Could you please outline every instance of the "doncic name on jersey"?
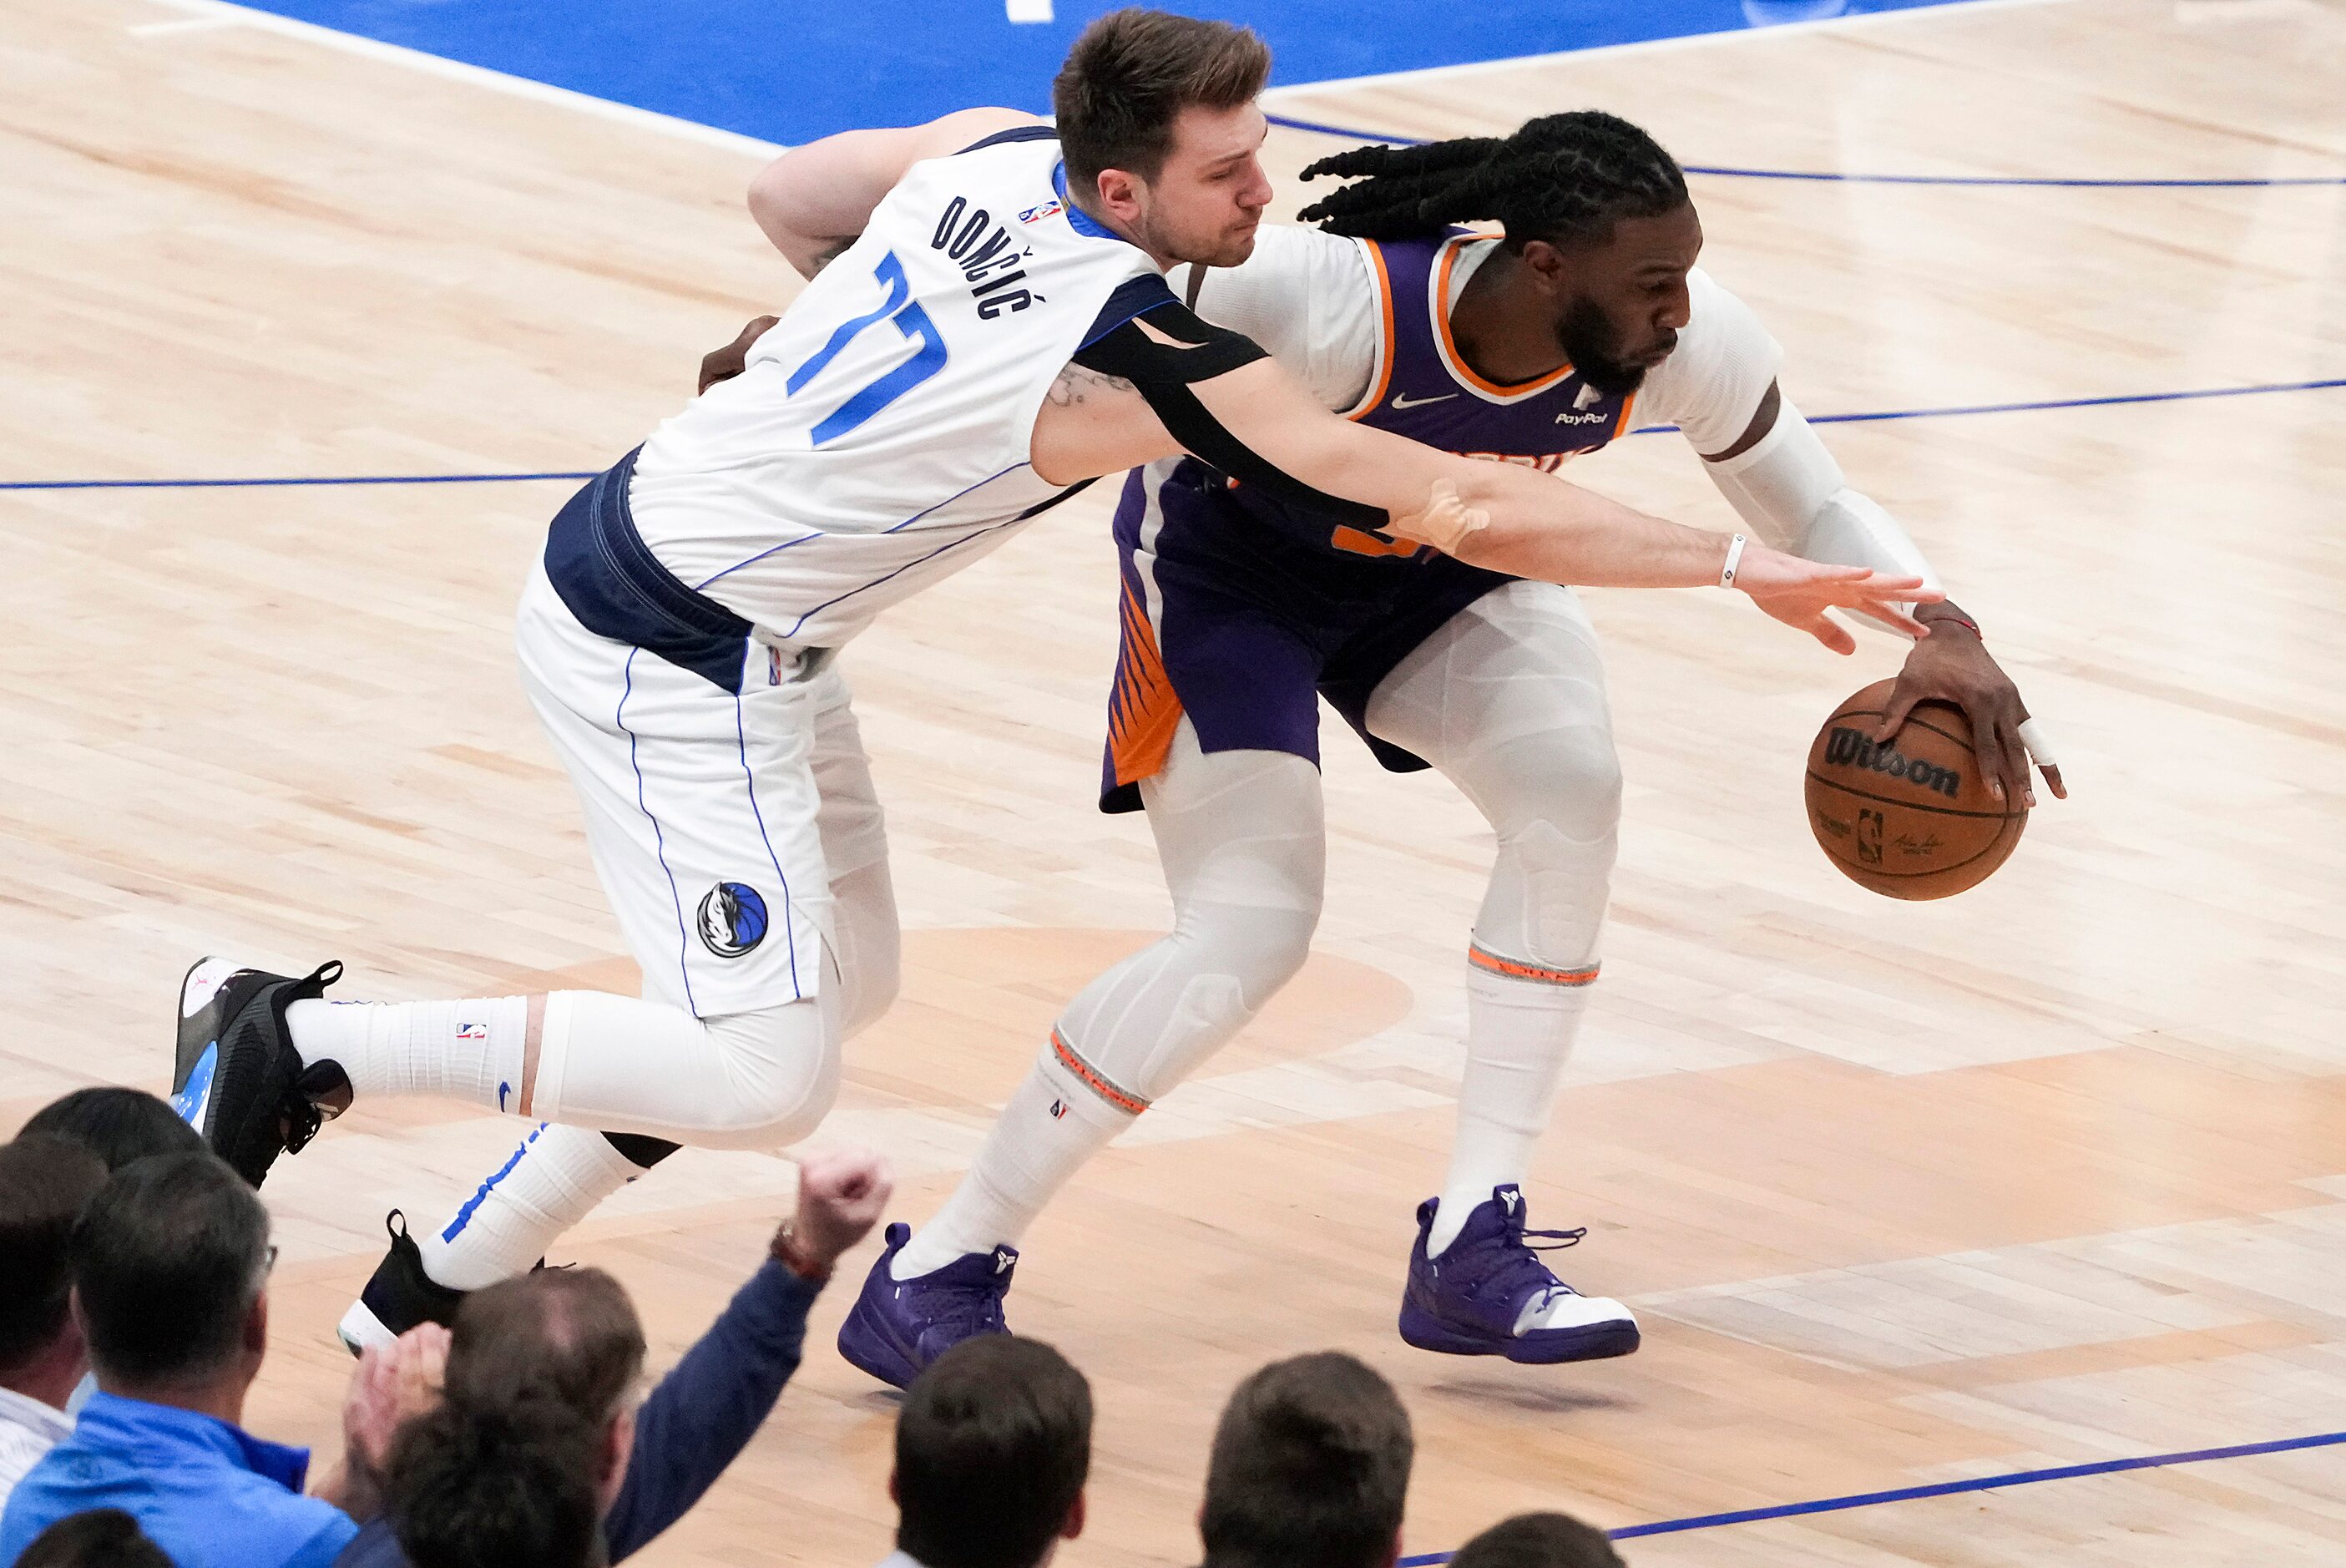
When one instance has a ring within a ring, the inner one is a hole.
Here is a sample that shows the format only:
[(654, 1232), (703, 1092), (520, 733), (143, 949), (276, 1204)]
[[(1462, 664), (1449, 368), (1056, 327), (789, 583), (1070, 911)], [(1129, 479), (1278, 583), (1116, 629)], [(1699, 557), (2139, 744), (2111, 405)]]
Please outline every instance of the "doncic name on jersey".
[(697, 923), (701, 941), (710, 952), (719, 958), (739, 958), (754, 950), (765, 937), (770, 925), (768, 907), (757, 890), (742, 882), (726, 881), (714, 885), (699, 904)]
[(980, 319), (988, 321), (1024, 310), (1045, 296), (1012, 287), (1028, 277), (1021, 263), (1032, 255), (1032, 249), (1014, 241), (1007, 229), (982, 208), (971, 211), (964, 198), (956, 195), (946, 204), (933, 231), (931, 249), (943, 252), (960, 267), (971, 288)]

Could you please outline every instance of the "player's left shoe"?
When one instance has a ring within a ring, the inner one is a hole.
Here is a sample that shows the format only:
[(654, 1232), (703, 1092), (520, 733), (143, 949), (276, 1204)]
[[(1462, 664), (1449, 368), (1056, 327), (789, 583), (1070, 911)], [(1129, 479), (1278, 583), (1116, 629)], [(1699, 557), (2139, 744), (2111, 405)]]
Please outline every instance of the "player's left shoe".
[[(1474, 1209), (1458, 1237), (1439, 1256), (1429, 1258), (1425, 1246), (1439, 1200), (1428, 1199), (1418, 1210), (1418, 1230), (1399, 1321), (1401, 1336), (1414, 1347), (1450, 1354), (1500, 1355), (1521, 1363), (1547, 1364), (1622, 1356), (1637, 1349), (1641, 1334), (1630, 1310), (1615, 1299), (1582, 1297), (1555, 1276), (1537, 1253), (1575, 1244), (1586, 1230), (1547, 1231), (1525, 1230), (1524, 1198), (1518, 1187), (1507, 1184)], [(1533, 1237), (1551, 1245), (1536, 1247)]]
[(208, 957), (194, 964), (182, 981), (171, 1103), (220, 1158), (257, 1188), (280, 1154), (299, 1151), (347, 1100), (348, 1079), (331, 1063), (307, 1073), (285, 1023), (285, 1011), (294, 1001), (316, 998), (342, 973), (341, 962), (331, 961), (302, 978), (272, 973)]
[(394, 1208), (386, 1215), (385, 1227), (391, 1241), (384, 1257), (338, 1325), (338, 1337), (352, 1356), (360, 1356), (368, 1349), (390, 1345), (408, 1330), (427, 1322), (451, 1327), (468, 1292), (439, 1285), (425, 1272), (419, 1246), (407, 1228), (403, 1212)]
[(1003, 1305), (1018, 1256), (1015, 1247), (1001, 1246), (989, 1252), (965, 1254), (938, 1270), (900, 1281), (891, 1276), (892, 1258), (911, 1238), (910, 1227), (898, 1222), (886, 1227), (884, 1250), (871, 1270), (837, 1339), (843, 1359), (884, 1382), (903, 1390), (944, 1350), (968, 1338), (1008, 1332)]

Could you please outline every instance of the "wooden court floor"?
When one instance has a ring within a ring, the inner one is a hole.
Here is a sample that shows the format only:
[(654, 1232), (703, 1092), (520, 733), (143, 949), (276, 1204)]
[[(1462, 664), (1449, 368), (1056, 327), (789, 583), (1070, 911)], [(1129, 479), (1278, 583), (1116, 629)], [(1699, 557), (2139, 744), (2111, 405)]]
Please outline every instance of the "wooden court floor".
[[(2337, 390), (1845, 424), (1827, 433), (1855, 481), (1906, 519), (2061, 741), (2075, 799), (2045, 806), (2004, 872), (1950, 903), (1892, 905), (1841, 881), (1806, 839), (1797, 789), (1807, 738), (1840, 696), (1894, 667), (1883, 643), (1837, 661), (1722, 595), (1596, 593), (1629, 788), (1605, 983), (1530, 1194), (1535, 1222), (1589, 1226), (1567, 1277), (1639, 1308), (1647, 1345), (1626, 1361), (1542, 1370), (1420, 1355), (1392, 1332), (1413, 1206), (1439, 1179), (1459, 1052), (1461, 950), (1490, 848), (1477, 818), (1435, 777), (1392, 778), (1330, 735), (1331, 898), (1314, 962), (1246, 1037), (1105, 1157), (1030, 1237), (1012, 1318), (1087, 1368), (1102, 1404), (1091, 1531), (1065, 1560), (1107, 1568), (1187, 1562), (1209, 1423), (1230, 1384), (1268, 1356), (1340, 1345), (1388, 1372), (1419, 1423), (1409, 1552), (1442, 1553), (1506, 1512), (1562, 1506), (1611, 1526), (2346, 1427), (2346, 392)], [(11, 0), (0, 20), (0, 480), (534, 473), (601, 467), (679, 404), (701, 351), (792, 291), (740, 207), (758, 150), (145, 0)], [(633, 983), (586, 860), (574, 806), (511, 675), (510, 605), (563, 484), (0, 492), (1, 1128), (84, 1082), (165, 1083), (168, 998), (196, 953), (350, 962), (352, 993), (404, 996)], [(897, 1162), (903, 1217), (932, 1212), (1070, 992), (1167, 918), (1143, 823), (1090, 810), (1114, 621), (1104, 506), (1081, 504), (887, 621), (846, 656), (891, 820), (911, 961), (903, 1003), (856, 1047), (829, 1139), (877, 1143)], [(1688, 163), (1833, 171), (2178, 178), (2346, 175), (2346, 10), (2333, 0), (2052, 0), (1441, 73), (1284, 95), (1284, 114), (1413, 135), (1502, 131), (1529, 113), (1595, 104), (1641, 120)], [(1786, 344), (1786, 388), (1812, 414), (2126, 396), (2346, 377), (2346, 186), (2076, 189), (1701, 178), (1708, 265)], [(2257, 1564), (2346, 1562), (2346, 1450), (2332, 1448), (1883, 1505), (1629, 1543), (1636, 1564)], [(331, 1325), (377, 1256), (385, 1206), (441, 1215), (509, 1148), (516, 1125), (421, 1100), (364, 1105), (276, 1175), (278, 1338), (250, 1415), (267, 1434), (324, 1441), (347, 1368)], [(885, 1552), (891, 1401), (829, 1349), (847, 1286), (821, 1303), (806, 1369), (742, 1463), (645, 1563), (857, 1564)], [(627, 1280), (669, 1358), (746, 1272), (791, 1185), (783, 1157), (686, 1154), (625, 1194), (564, 1249)], [(1670, 435), (1576, 466), (1574, 477), (1691, 521), (1729, 516)], [(1269, 149), (1290, 212), (1292, 173), (1336, 142), (1281, 129)]]

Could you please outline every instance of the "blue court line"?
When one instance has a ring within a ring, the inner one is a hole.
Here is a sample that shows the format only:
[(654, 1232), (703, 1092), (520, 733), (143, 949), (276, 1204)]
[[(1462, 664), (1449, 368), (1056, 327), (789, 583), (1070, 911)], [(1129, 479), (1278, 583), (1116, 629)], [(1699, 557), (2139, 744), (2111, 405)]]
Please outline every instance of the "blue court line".
[[(1974, 405), (1963, 405), (1806, 416), (1812, 424), (1856, 423), (2161, 402), (2346, 388), (2346, 377), (2249, 386)], [(1673, 432), (1678, 428), (1672, 424), (1640, 426), (1632, 435)]]
[[(1846, 173), (1775, 169), (1684, 164), (1681, 169), (1688, 175), (1804, 182), (1833, 182), (1941, 186), (2137, 188), (2228, 188), (2346, 185), (2346, 176), (2249, 178), (1996, 177)], [(1426, 139), (1345, 127), (1270, 113), (1266, 117), (1274, 125), (1365, 142), (1405, 146), (1423, 145)]]
[[(1862, 1507), (2192, 1463), (2251, 1457), (2346, 1444), (2346, 1431), (2309, 1436), (2098, 1461), (1906, 1487), (1632, 1525), (1607, 1532), (1617, 1541), (1857, 1509)], [(1454, 1553), (1436, 1553), (1402, 1558), (1398, 1568), (1427, 1568), (1449, 1562)]]
[[(342, 486), (387, 484), (484, 484), (546, 481), (582, 482), (597, 476), (592, 472), (244, 478), (37, 481), (0, 482), (0, 492), (290, 486)], [(2236, 387), (1973, 405), (1936, 407), (1808, 416), (1811, 423), (1858, 423), (2224, 398), (2346, 388), (2346, 377)], [(1641, 427), (1632, 434), (1664, 433), (1677, 428), (1668, 424)]]

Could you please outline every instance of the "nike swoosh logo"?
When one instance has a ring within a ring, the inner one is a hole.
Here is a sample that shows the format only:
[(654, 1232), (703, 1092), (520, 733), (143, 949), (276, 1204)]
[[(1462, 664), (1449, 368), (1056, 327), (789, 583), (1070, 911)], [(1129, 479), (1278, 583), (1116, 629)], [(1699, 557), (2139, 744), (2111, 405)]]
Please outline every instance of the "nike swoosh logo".
[(1457, 398), (1460, 394), (1454, 392), (1436, 396), (1413, 399), (1398, 394), (1393, 397), (1391, 405), (1397, 412)]

